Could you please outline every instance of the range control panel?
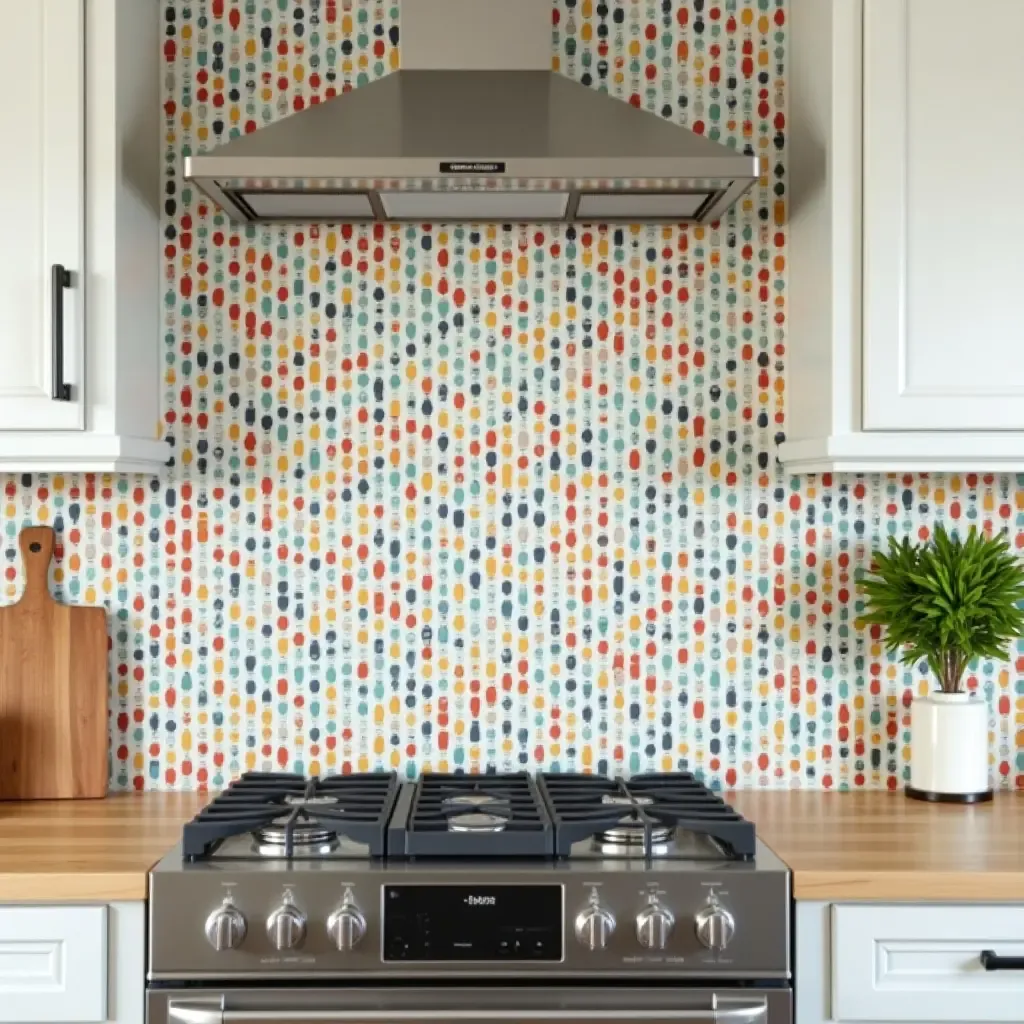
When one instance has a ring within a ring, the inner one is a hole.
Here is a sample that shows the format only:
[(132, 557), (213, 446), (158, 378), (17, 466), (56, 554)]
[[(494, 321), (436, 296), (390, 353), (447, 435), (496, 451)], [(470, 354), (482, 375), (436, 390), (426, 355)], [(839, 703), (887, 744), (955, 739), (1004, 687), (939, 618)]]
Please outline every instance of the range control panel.
[(474, 886), (409, 884), (383, 886), (383, 956), (385, 961), (407, 962), (560, 962), (563, 958), (563, 886), (557, 885)]
[(153, 980), (183, 979), (199, 972), (209, 977), (237, 978), (256, 972), (266, 978), (335, 977), (573, 977), (592, 976), (694, 978), (727, 975), (735, 977), (786, 977), (789, 971), (789, 887), (786, 873), (713, 864), (689, 871), (628, 864), (618, 868), (588, 863), (540, 866), (369, 865), (318, 870), (316, 862), (305, 868), (244, 873), (199, 867), (189, 872), (154, 872), (150, 882), (150, 966)]

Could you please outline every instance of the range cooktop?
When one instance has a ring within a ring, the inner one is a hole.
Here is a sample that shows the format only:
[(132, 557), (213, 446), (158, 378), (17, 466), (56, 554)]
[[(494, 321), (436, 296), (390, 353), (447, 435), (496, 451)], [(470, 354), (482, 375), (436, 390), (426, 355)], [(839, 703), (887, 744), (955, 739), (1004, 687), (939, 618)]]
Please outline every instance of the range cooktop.
[(295, 775), (253, 773), (242, 776), (183, 828), (182, 853), (187, 860), (228, 857), (237, 860), (392, 858), (602, 858), (685, 859), (710, 853), (719, 858), (751, 859), (756, 851), (755, 827), (689, 773), (644, 774), (627, 781), (584, 775), (510, 773), (478, 775), (427, 773), (414, 782), (400, 783), (394, 773), (347, 775), (310, 779)]
[(243, 978), (256, 974), (271, 979), (474, 977), (583, 977), (597, 972), (619, 977), (705, 978), (712, 974), (744, 979), (788, 977), (789, 877), (786, 867), (757, 839), (754, 825), (687, 773), (639, 775), (628, 780), (561, 774), (424, 775), (411, 782), (385, 773), (308, 779), (291, 775), (245, 775), (184, 826), (181, 843), (155, 867), (150, 876), (150, 971), (152, 979)]

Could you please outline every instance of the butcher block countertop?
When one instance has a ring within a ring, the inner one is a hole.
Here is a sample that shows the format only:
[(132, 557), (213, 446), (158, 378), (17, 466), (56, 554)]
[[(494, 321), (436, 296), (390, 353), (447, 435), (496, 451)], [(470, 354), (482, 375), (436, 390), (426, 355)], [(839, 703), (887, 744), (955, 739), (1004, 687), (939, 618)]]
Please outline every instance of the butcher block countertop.
[(180, 838), (181, 827), (210, 799), (210, 795), (152, 793), (116, 795), (94, 800), (0, 802), (0, 903), (25, 902), (128, 901), (144, 900), (147, 895), (147, 872)]
[(799, 900), (933, 901), (1024, 901), (1024, 793), (999, 793), (991, 803), (972, 806), (931, 804), (907, 799), (902, 793), (872, 792), (831, 793), (825, 792), (735, 792), (727, 798), (740, 811), (755, 822), (758, 834), (792, 869), (794, 896)]
[[(759, 836), (792, 868), (794, 895), (803, 900), (944, 901), (1024, 901), (1024, 793), (998, 795), (993, 803), (974, 807), (931, 805), (907, 800), (902, 794), (881, 792), (837, 793), (743, 791), (726, 797), (756, 823)], [(103, 800), (0, 803), (0, 903), (142, 900), (147, 896), (147, 870), (178, 841), (182, 824), (210, 799), (210, 794), (148, 794), (110, 796)]]

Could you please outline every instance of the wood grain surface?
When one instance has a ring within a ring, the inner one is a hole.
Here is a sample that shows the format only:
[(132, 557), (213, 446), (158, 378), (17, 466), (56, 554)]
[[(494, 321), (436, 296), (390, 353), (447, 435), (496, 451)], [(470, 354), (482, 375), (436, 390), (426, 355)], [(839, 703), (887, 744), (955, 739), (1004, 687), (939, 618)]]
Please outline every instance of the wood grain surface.
[(0, 803), (0, 903), (141, 900), (147, 898), (147, 873), (180, 839), (181, 827), (211, 798), (210, 794), (149, 793), (117, 795), (94, 801), (41, 801)]
[(104, 609), (63, 605), (54, 601), (48, 590), (48, 572), (54, 544), (53, 530), (48, 527), (24, 528), (19, 538), (26, 582), (22, 598), (14, 605), (0, 608), (0, 799), (51, 799), (105, 796), (107, 789), (108, 767), (108, 684), (106, 615)]
[(992, 803), (978, 806), (936, 805), (908, 800), (903, 793), (743, 792), (727, 795), (736, 808), (756, 822), (758, 834), (792, 869), (794, 896), (800, 900), (939, 901), (1024, 901), (1024, 793), (997, 794)]
[[(830, 793), (770, 791), (729, 793), (728, 800), (757, 823), (759, 836), (793, 869), (794, 894), (801, 900), (1024, 902), (1024, 793), (998, 795), (992, 804), (973, 808), (925, 805), (906, 800), (902, 793)], [(179, 841), (181, 826), (212, 798), (211, 794), (150, 793), (112, 796), (102, 801), (0, 803), (0, 902), (136, 900), (146, 898), (148, 869)]]

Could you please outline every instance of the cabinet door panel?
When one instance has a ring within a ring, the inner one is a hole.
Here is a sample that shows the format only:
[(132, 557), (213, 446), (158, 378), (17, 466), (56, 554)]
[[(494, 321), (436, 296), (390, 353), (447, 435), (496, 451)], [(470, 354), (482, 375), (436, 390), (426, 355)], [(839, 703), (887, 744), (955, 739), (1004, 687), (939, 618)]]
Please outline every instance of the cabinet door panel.
[(832, 909), (833, 1017), (838, 1021), (921, 1024), (964, 1024), (971, 1021), (1020, 1022), (1024, 1003), (1024, 973), (1015, 970), (985, 971), (981, 961), (982, 951), (990, 950), (1001, 956), (1018, 957), (1024, 954), (1024, 907), (991, 905), (836, 904)]
[(103, 906), (79, 907), (0, 907), (0, 1023), (31, 1024), (35, 1022), (73, 1022), (77, 1024), (96, 1024), (107, 1020), (107, 908)]
[[(83, 428), (84, 201), (84, 0), (39, 0), (5, 6), (5, 39), (17, 42), (7, 47), (5, 75), (14, 85), (0, 108), (0, 131), (5, 155), (0, 165), (0, 335), (0, 430), (79, 429)], [(52, 265), (63, 264), (71, 273), (71, 287), (64, 292), (64, 379), (72, 384), (71, 401), (54, 401), (52, 386)]]
[(864, 33), (864, 425), (867, 430), (1024, 430), (1024, 325), (1018, 298), (1024, 271), (1024, 77), (1012, 70), (1020, 66), (1020, 40), (1024, 35), (1024, 4), (1017, 0), (973, 0), (967, 23), (961, 0), (866, 0)]

